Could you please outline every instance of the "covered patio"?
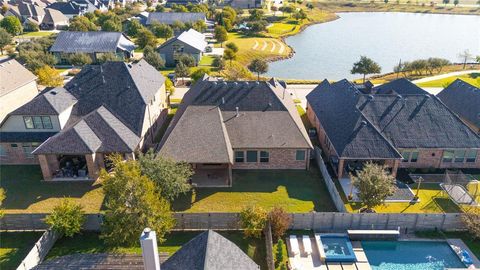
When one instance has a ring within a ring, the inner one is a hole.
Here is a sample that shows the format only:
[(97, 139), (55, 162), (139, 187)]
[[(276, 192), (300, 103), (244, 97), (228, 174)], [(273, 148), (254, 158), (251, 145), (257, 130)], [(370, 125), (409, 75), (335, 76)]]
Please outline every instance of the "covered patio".
[(232, 183), (232, 170), (230, 164), (192, 164), (193, 168), (195, 172), (191, 179), (191, 184), (195, 187), (231, 187)]

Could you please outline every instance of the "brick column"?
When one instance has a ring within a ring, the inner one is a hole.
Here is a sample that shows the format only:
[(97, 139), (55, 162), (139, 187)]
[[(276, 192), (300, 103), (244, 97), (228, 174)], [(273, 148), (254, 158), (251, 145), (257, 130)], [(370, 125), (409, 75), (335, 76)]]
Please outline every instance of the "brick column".
[(91, 154), (86, 154), (85, 157), (87, 165), (89, 178), (95, 180), (98, 178), (99, 174), (99, 170), (97, 165), (95, 161), (95, 153)]
[(103, 153), (96, 153), (95, 160), (96, 158), (96, 163), (98, 167), (99, 171), (100, 170), (105, 168), (105, 164), (104, 160), (105, 156)]
[(338, 179), (342, 178), (344, 170), (344, 161), (343, 159), (339, 159), (338, 169), (337, 176), (338, 174)]
[(396, 177), (398, 169), (400, 164), (400, 160), (394, 160), (394, 163), (392, 169), (392, 176), (395, 177)]
[(46, 155), (37, 155), (38, 158), (42, 173), (44, 180), (52, 180), (53, 176), (53, 174), (48, 162), (47, 157)]

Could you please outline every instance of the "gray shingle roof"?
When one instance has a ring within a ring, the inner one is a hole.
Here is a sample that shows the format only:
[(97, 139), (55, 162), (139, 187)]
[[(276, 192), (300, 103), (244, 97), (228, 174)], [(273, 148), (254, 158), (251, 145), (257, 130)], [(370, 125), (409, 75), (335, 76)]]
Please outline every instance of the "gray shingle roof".
[(0, 142), (12, 143), (19, 142), (43, 142), (49, 138), (50, 137), (56, 134), (58, 132), (0, 132)]
[[(281, 84), (274, 80), (267, 82), (220, 82), (208, 78), (196, 83), (186, 94), (170, 125), (157, 149), (160, 155), (165, 155), (180, 160), (191, 162), (214, 162), (210, 160), (225, 160), (224, 152), (214, 151), (209, 154), (209, 149), (223, 149), (224, 143), (220, 144), (218, 140), (225, 137), (232, 148), (312, 148), (310, 141), (296, 109), (292, 99)], [(186, 123), (194, 123), (202, 130), (210, 133), (214, 140), (199, 138), (197, 131)], [(199, 142), (202, 146), (190, 147), (185, 145), (183, 141), (187, 141), (191, 137)], [(221, 117), (216, 116), (211, 110), (217, 107), (221, 113)], [(236, 117), (236, 110), (237, 106), (239, 111), (238, 117)], [(226, 129), (219, 129), (222, 125)], [(180, 136), (185, 136), (185, 138), (176, 138)], [(232, 160), (231, 152), (229, 160)]]
[(14, 59), (8, 59), (0, 62), (0, 97), (9, 93), (35, 80), (37, 77), (32, 73), (24, 67), (17, 61)]
[(244, 270), (257, 270), (261, 268), (238, 247), (233, 243), (219, 234), (211, 230), (209, 230), (200, 234), (182, 246), (182, 248), (175, 253), (161, 265), (161, 270), (235, 270), (239, 269)]
[(200, 52), (204, 51), (208, 44), (205, 40), (205, 36), (202, 34), (198, 32), (193, 29), (189, 29), (188, 31), (185, 31), (181, 33), (181, 34), (177, 36), (172, 38), (166, 42), (159, 46), (158, 50), (160, 50), (171, 43), (177, 40), (178, 40), (196, 49)]
[(402, 95), (417, 94), (421, 95), (423, 94), (427, 94), (429, 93), (412, 83), (408, 80), (404, 78), (400, 78), (390, 82), (377, 86), (373, 88), (373, 92), (376, 94), (398, 94)]
[(462, 80), (457, 79), (446, 88), (439, 93), (437, 97), (454, 112), (471, 123), (480, 128), (480, 88), (475, 87), (469, 84)]
[(146, 24), (149, 25), (154, 21), (156, 21), (164, 24), (168, 24), (170, 25), (177, 21), (185, 23), (192, 23), (200, 20), (205, 21), (206, 17), (205, 13), (193, 13), (185, 12), (187, 13), (179, 12), (153, 12), (151, 13), (150, 13), (147, 19)]
[(68, 91), (61, 87), (57, 87), (43, 92), (27, 103), (10, 113), (12, 115), (58, 115), (62, 112), (76, 103), (77, 99), (72, 95)]
[(473, 132), (462, 122), (441, 102), (433, 96), (429, 95), (394, 94), (386, 95), (382, 94), (370, 95), (361, 94), (352, 84), (344, 80), (331, 85), (327, 82), (323, 82), (307, 96), (310, 107), (315, 112), (333, 145), (340, 157), (349, 158), (401, 158), (396, 148), (480, 148), (480, 137)]
[[(115, 53), (117, 48), (128, 51), (132, 51), (135, 47), (134, 43), (129, 40), (121, 32), (104, 32), (100, 31), (96, 32), (85, 32), (65, 31), (61, 31), (58, 35), (54, 43), (50, 49), (51, 52), (78, 53), (110, 52)], [(120, 44), (122, 44), (121, 49)]]

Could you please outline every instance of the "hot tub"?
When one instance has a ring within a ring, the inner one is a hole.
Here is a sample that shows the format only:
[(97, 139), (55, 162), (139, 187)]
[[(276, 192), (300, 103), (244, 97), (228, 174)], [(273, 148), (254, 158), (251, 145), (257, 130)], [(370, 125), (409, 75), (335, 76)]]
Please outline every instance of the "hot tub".
[(356, 260), (352, 245), (347, 235), (343, 234), (320, 234), (317, 238), (318, 243), (321, 255), (324, 256), (323, 260), (327, 262), (355, 262)]

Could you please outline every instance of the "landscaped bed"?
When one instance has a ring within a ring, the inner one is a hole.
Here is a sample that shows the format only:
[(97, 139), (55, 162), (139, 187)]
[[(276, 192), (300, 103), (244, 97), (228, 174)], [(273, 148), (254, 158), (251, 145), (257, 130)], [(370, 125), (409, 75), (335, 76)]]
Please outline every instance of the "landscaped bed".
[(43, 232), (0, 232), (0, 269), (16, 269), (41, 236)]
[(275, 206), (281, 206), (288, 212), (308, 212), (312, 211), (323, 212), (331, 212), (336, 210), (331, 200), (328, 192), (318, 169), (312, 165), (309, 171), (301, 170), (233, 170), (233, 186), (228, 188), (198, 188), (193, 192), (176, 200), (173, 206), (176, 211), (195, 212), (240, 212), (245, 206), (254, 205), (269, 209)]
[(2, 207), (6, 213), (42, 213), (51, 212), (54, 206), (58, 204), (64, 197), (69, 197), (82, 205), (87, 213), (96, 213), (100, 211), (103, 201), (104, 196), (99, 182), (48, 182), (42, 181), (42, 175), (39, 165), (0, 165), (0, 186), (5, 189), (6, 197)]
[[(46, 260), (75, 253), (116, 253), (141, 254), (141, 249), (139, 245), (132, 247), (107, 247), (100, 238), (98, 233), (90, 232), (83, 232), (82, 234), (74, 236), (73, 238), (63, 238), (58, 240), (47, 256)], [(253, 259), (262, 269), (266, 269), (265, 255), (266, 257), (265, 241), (262, 239), (245, 239), (242, 232), (235, 231), (237, 232), (218, 232), (222, 235), (234, 243)], [(159, 252), (167, 252), (171, 255), (179, 249), (186, 243), (200, 233), (200, 231), (193, 232), (173, 232), (167, 235), (164, 243), (159, 244)]]

